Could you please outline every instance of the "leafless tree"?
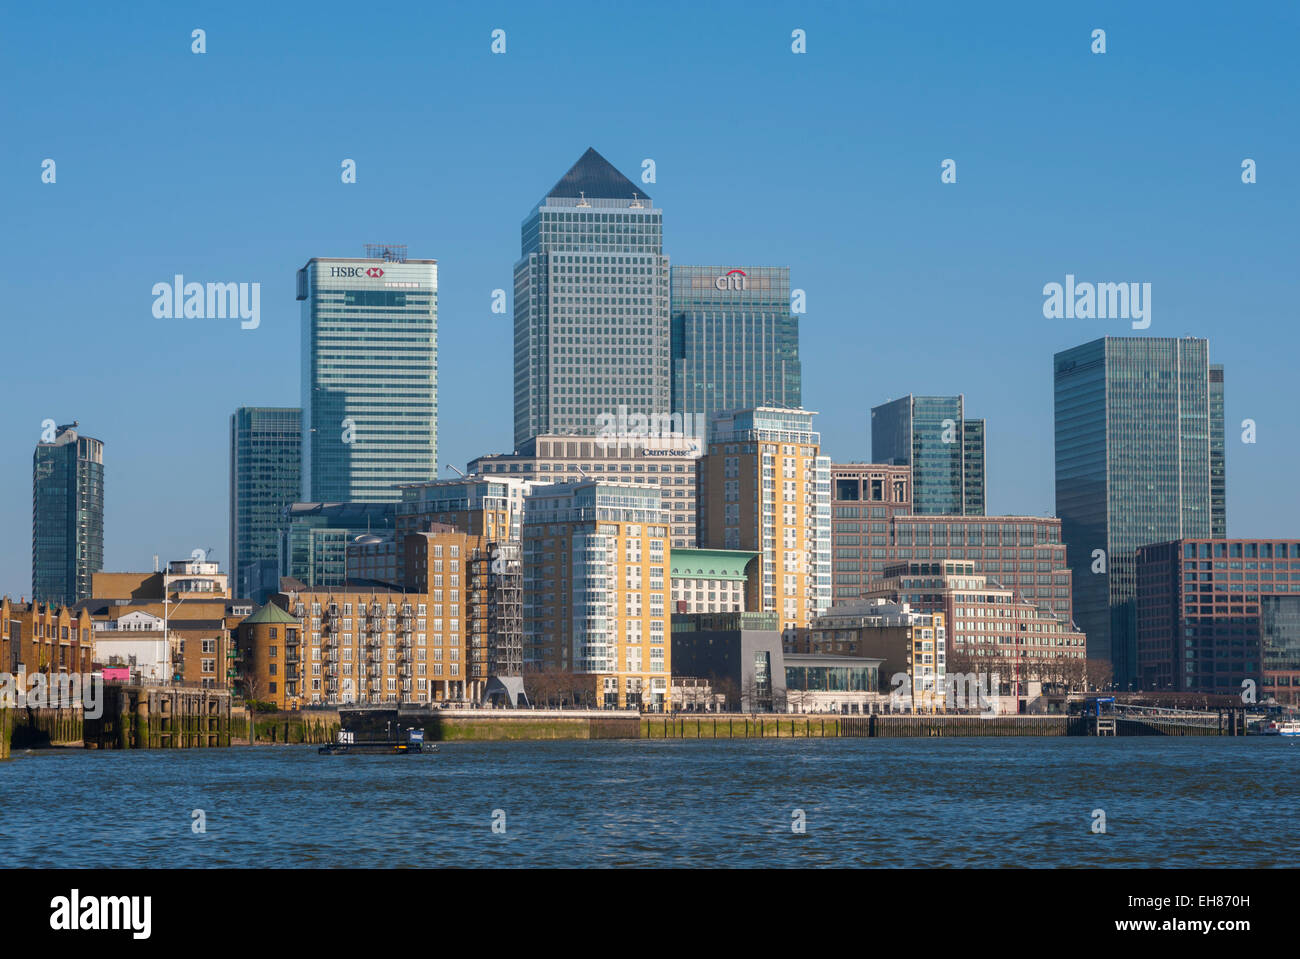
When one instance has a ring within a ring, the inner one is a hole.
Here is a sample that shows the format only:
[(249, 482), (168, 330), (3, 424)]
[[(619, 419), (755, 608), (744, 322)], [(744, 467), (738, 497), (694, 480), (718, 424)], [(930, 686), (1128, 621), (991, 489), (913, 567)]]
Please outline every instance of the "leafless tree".
[(1087, 686), (1095, 690), (1105, 690), (1111, 687), (1114, 673), (1113, 666), (1108, 660), (1094, 659), (1088, 659), (1085, 664)]
[(740, 691), (737, 682), (732, 678), (728, 676), (714, 679), (713, 684), (715, 693), (723, 697), (725, 710), (734, 712), (740, 710)]

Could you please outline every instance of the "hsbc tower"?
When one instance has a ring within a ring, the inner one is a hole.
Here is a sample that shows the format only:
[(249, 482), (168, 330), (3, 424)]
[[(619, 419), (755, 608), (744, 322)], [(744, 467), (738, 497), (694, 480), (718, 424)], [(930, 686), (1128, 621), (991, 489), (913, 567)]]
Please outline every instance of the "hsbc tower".
[(397, 485), (437, 479), (437, 261), (406, 259), (404, 247), (374, 247), (366, 258), (312, 258), (297, 274), (297, 298), (302, 304), (301, 329), (302, 455), (303, 500), (313, 502), (393, 502), (401, 498)]

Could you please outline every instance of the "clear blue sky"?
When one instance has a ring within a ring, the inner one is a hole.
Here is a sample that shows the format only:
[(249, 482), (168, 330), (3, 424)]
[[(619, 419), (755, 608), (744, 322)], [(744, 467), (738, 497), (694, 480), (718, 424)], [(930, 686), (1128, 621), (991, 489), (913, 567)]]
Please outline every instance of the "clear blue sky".
[[(664, 209), (666, 250), (674, 262), (784, 264), (808, 297), (801, 338), (806, 407), (819, 411), (825, 450), (837, 460), (869, 459), (869, 407), (907, 392), (966, 393), (969, 413), (989, 420), (989, 510), (1049, 514), (1053, 509), (1051, 354), (1102, 335), (1131, 334), (1124, 320), (1044, 320), (1042, 285), (1065, 277), (1153, 284), (1153, 335), (1210, 337), (1212, 360), (1227, 364), (1229, 535), (1298, 535), (1297, 310), (1298, 10), (1294, 2), (1200, 9), (1186, 4), (754, 3), (219, 4), (80, 5), (73, 17), (34, 4), (11, 7), (0, 42), (0, 183), (4, 376), (0, 378), (0, 593), (29, 594), (31, 458), (43, 418), (72, 421), (106, 442), (106, 568), (139, 569), (207, 547), (227, 565), (228, 415), (239, 405), (298, 405), (299, 318), (294, 272), (312, 256), (359, 256), (366, 241), (406, 242), (411, 256), (440, 260), (441, 462), (455, 463), (512, 446), (511, 320), (489, 312), (492, 289), (509, 288), (524, 214), (590, 145), (635, 180), (644, 157), (658, 164), (651, 196)], [(261, 282), (261, 328), (241, 331), (237, 320), (155, 320), (150, 289), (178, 272), (193, 280)], [(1236, 423), (1258, 421), (1258, 444), (1242, 445)], [(1242, 158), (1258, 161), (1258, 184), (1240, 183)], [(358, 161), (358, 184), (340, 183), (342, 159)], [(207, 54), (190, 53), (192, 29), (207, 30)], [(792, 29), (807, 30), (807, 54), (790, 53)], [(957, 160), (958, 183), (940, 184), (943, 159)], [(489, 52), (492, 29), (507, 30), (507, 53)], [(1106, 29), (1107, 53), (1090, 53), (1090, 31)], [(41, 184), (41, 161), (57, 161), (57, 183)]]

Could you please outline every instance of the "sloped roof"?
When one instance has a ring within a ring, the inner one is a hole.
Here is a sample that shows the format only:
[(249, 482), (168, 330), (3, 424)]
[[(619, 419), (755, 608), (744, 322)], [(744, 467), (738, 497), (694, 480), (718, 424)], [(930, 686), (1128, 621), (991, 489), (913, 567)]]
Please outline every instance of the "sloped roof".
[(246, 624), (297, 624), (299, 620), (272, 603), (268, 603), (242, 621)]
[(617, 199), (650, 199), (638, 185), (629, 180), (593, 148), (589, 148), (545, 196), (552, 197), (578, 198), (582, 194), (588, 198)]

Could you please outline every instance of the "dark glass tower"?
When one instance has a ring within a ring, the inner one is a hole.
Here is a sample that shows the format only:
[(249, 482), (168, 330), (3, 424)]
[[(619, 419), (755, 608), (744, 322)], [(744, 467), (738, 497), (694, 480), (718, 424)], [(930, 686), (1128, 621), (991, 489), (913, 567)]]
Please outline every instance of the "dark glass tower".
[(917, 515), (984, 515), (986, 507), (985, 424), (984, 419), (967, 419), (964, 414), (964, 396), (908, 396), (871, 409), (872, 458), (875, 463), (912, 466), (913, 513)]
[(671, 271), (671, 309), (672, 411), (707, 425), (715, 412), (761, 407), (796, 408), (802, 407), (798, 317), (791, 312), (789, 270), (785, 267), (739, 266), (674, 266)]
[(621, 406), (631, 415), (666, 417), (670, 412), (669, 315), (669, 268), (662, 247), (662, 211), (653, 208), (649, 198), (593, 149), (589, 149), (534, 207), (522, 225), (521, 256), (514, 270), (514, 432), (516, 448), (542, 434), (596, 434), (601, 414), (618, 415)]
[(244, 408), (237, 409), (230, 419), (230, 545), (231, 583), (237, 597), (251, 599), (260, 605), (278, 585), (278, 549), (282, 510), (299, 499), (301, 484), (301, 410), (296, 408)]
[(103, 443), (99, 440), (79, 435), (74, 424), (57, 427), (52, 441), (38, 443), (34, 452), (33, 473), (32, 591), (34, 600), (69, 605), (91, 596), (91, 574), (103, 570), (104, 503)]
[(1176, 540), (1210, 537), (1222, 509), (1214, 505), (1215, 467), (1218, 463), (1218, 489), (1223, 490), (1222, 448), (1223, 415), (1211, 408), (1222, 405), (1222, 381), (1213, 389), (1207, 340), (1191, 338), (1106, 338), (1057, 353), (1054, 368), (1056, 506), (1072, 572), (1075, 622), (1087, 635), (1088, 658), (1110, 660), (1121, 688), (1138, 681), (1136, 622), (1136, 551), (1139, 546)]

